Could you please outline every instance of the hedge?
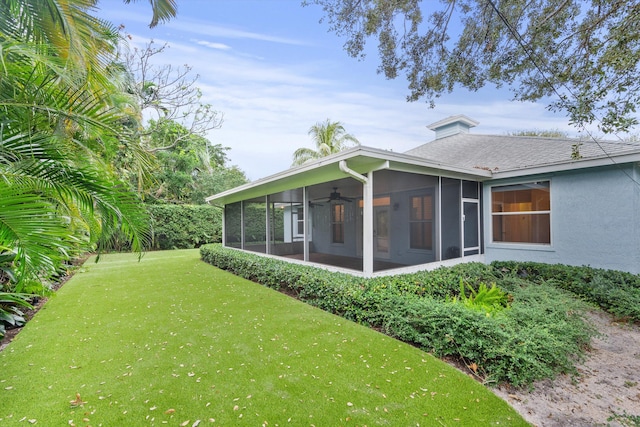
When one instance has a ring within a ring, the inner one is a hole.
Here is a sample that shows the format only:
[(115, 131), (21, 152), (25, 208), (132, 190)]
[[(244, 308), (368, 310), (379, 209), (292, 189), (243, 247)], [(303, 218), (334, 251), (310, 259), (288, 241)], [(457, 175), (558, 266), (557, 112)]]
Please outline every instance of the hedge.
[[(504, 275), (490, 266), (478, 263), (461, 264), (450, 268), (440, 268), (433, 271), (369, 279), (307, 266), (213, 245), (204, 245), (199, 250), (204, 261), (242, 277), (291, 294), (308, 303), (340, 316), (377, 329), (391, 336), (415, 345), (439, 357), (455, 358), (470, 373), (487, 383), (507, 382), (515, 386), (527, 385), (538, 379), (551, 378), (560, 373), (577, 374), (575, 363), (583, 358), (591, 338), (597, 332), (584, 321), (583, 315), (588, 306), (566, 291), (549, 284), (534, 283), (510, 274)], [(508, 295), (509, 306), (494, 314), (471, 309), (459, 302), (461, 282), (477, 290), (481, 283), (494, 283)]]
[(151, 217), (154, 237), (152, 249), (180, 249), (197, 248), (204, 244), (221, 242), (222, 225), (222, 209), (207, 205), (170, 205), (147, 205)]

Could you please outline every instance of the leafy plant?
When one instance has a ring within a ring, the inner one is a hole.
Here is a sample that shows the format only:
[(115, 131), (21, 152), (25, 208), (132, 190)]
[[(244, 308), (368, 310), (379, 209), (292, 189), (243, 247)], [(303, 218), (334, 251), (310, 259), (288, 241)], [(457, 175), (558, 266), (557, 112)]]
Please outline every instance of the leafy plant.
[(15, 326), (13, 327), (21, 326), (25, 323), (24, 314), (20, 308), (21, 307), (29, 309), (33, 306), (28, 302), (33, 295), (18, 293), (0, 292), (0, 338), (3, 337), (6, 331), (6, 325)]
[(0, 247), (0, 286), (5, 283), (13, 281), (15, 282), (16, 278), (14, 268), (14, 261), (16, 257), (16, 253), (8, 248), (4, 247)]
[(477, 291), (469, 285), (465, 286), (470, 292), (469, 296), (466, 296), (464, 280), (460, 279), (460, 292), (459, 296), (454, 296), (452, 300), (455, 303), (460, 302), (467, 308), (483, 312), (488, 316), (494, 315), (507, 307), (508, 303), (508, 297), (506, 293), (497, 287), (494, 282), (489, 289), (485, 283), (480, 283), (479, 287)]

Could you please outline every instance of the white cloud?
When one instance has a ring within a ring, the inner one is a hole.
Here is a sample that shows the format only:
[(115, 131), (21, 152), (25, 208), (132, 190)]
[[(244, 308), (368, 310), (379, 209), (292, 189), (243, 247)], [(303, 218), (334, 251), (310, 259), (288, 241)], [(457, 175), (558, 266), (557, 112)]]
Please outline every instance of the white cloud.
[(204, 23), (191, 19), (178, 19), (173, 20), (166, 24), (167, 28), (205, 36), (234, 39), (241, 39), (267, 42), (280, 44), (304, 46), (310, 44), (299, 39), (275, 36), (269, 34), (265, 34), (236, 29), (227, 26), (214, 23)]
[[(504, 90), (486, 89), (472, 93), (459, 91), (436, 100), (436, 109), (431, 109), (423, 102), (409, 103), (405, 101), (407, 90), (404, 80), (389, 81), (375, 75), (375, 60), (365, 63), (352, 60), (342, 52), (337, 57), (334, 50), (301, 48), (311, 44), (302, 37), (282, 37), (214, 23), (208, 24), (183, 16), (164, 25), (169, 32), (155, 38), (159, 45), (168, 39), (170, 47), (156, 59), (161, 63), (189, 64), (200, 77), (198, 84), (203, 94), (203, 101), (224, 114), (223, 126), (207, 135), (215, 143), (231, 147), (229, 154), (232, 163), (245, 171), (251, 180), (276, 173), (289, 167), (294, 150), (302, 146), (313, 147), (307, 131), (314, 123), (328, 119), (341, 121), (347, 130), (358, 138), (363, 145), (402, 152), (433, 139), (433, 133), (425, 126), (451, 115), (464, 114), (480, 122), (474, 133), (494, 134), (533, 129), (558, 129), (574, 132), (563, 115), (549, 113), (542, 103), (522, 103), (506, 101), (509, 95)], [(140, 36), (134, 36), (133, 42), (142, 44), (150, 39), (141, 29)], [(221, 43), (224, 39), (234, 40), (234, 43)], [(136, 16), (127, 15), (127, 19), (139, 20)], [(267, 48), (257, 41), (269, 43)], [(254, 41), (250, 45), (242, 41)]]
[(218, 43), (210, 42), (203, 40), (192, 39), (191, 41), (192, 41), (199, 45), (207, 47), (213, 49), (225, 50), (229, 50), (232, 48), (231, 47), (227, 45), (222, 43)]

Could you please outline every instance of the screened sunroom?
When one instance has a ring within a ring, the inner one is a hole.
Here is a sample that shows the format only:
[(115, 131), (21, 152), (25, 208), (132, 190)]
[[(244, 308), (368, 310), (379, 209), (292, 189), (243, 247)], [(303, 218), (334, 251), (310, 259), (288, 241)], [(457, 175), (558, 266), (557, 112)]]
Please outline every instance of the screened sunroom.
[(225, 246), (327, 267), (369, 276), (407, 271), (472, 260), (482, 260), (481, 198), (483, 181), (491, 175), (485, 170), (469, 170), (434, 163), (424, 159), (365, 147), (358, 147), (210, 197), (207, 202), (223, 207), (223, 242)]

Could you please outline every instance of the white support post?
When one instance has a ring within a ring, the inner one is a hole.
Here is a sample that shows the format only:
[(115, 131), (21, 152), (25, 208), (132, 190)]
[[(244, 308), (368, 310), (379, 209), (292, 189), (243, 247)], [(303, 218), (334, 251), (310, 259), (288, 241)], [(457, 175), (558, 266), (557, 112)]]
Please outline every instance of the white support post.
[(372, 275), (374, 270), (373, 265), (374, 251), (373, 232), (374, 228), (373, 211), (373, 173), (370, 173), (367, 180), (363, 182), (363, 274), (367, 277)]
[(270, 225), (271, 221), (271, 215), (272, 215), (269, 202), (269, 195), (265, 196), (266, 212), (266, 229), (265, 236), (266, 240), (265, 245), (265, 253), (270, 255), (271, 251), (271, 229)]
[(309, 223), (309, 216), (310, 204), (308, 198), (308, 190), (306, 186), (303, 189), (303, 258), (305, 262), (309, 262), (309, 229), (308, 231)]
[(374, 226), (373, 221), (373, 171), (369, 171), (367, 176), (361, 174), (349, 168), (345, 160), (339, 161), (339, 169), (346, 174), (347, 174), (359, 181), (363, 184), (363, 274), (367, 277), (373, 275), (373, 260), (374, 256), (373, 237), (373, 232)]
[(222, 210), (222, 220), (221, 229), (222, 237), (221, 235), (222, 245), (225, 247), (229, 245), (227, 245), (226, 236), (226, 224), (225, 226), (226, 220), (226, 206), (228, 205), (224, 204)]
[(438, 185), (436, 198), (437, 202), (436, 221), (436, 261), (442, 261), (442, 176), (438, 176)]
[(245, 248), (245, 205), (244, 201), (241, 201), (241, 245), (240, 245), (242, 250), (246, 249)]

